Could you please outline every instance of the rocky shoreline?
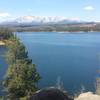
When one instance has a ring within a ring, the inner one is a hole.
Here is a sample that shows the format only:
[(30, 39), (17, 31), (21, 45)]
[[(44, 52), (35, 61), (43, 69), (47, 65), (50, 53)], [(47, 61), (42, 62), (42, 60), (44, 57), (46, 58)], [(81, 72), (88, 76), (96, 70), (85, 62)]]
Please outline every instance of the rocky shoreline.
[(78, 96), (77, 97), (73, 97), (73, 98), (68, 95), (67, 92), (65, 92), (59, 89), (54, 87), (52, 88), (49, 87), (49, 88), (42, 89), (38, 91), (29, 98), (26, 100), (100, 100), (100, 95), (94, 94), (92, 92), (88, 92), (82, 93)]
[(73, 99), (75, 100), (100, 100), (100, 95), (94, 94), (91, 92), (87, 92), (85, 93), (80, 94), (77, 98)]

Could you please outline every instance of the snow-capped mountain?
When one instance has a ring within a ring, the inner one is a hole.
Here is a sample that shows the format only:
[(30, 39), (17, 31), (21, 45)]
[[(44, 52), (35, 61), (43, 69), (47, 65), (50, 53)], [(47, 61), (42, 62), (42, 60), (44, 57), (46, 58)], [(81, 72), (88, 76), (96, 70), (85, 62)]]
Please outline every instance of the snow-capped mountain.
[(13, 17), (13, 20), (10, 20), (10, 19), (6, 21), (6, 20), (1, 23), (6, 24), (12, 24), (10, 23), (15, 24), (15, 23), (18, 24), (61, 24), (72, 23), (76, 23), (81, 21), (77, 18), (71, 18), (69, 19), (65, 17), (49, 17), (41, 16), (43, 17), (39, 16), (22, 16), (24, 17), (19, 17), (14, 19)]
[(15, 20), (19, 23), (33, 23), (31, 22), (40, 23), (53, 23), (66, 22), (74, 22), (81, 21), (77, 18), (75, 18), (69, 19), (65, 17), (44, 17), (30, 16), (25, 16), (23, 17), (18, 18)]

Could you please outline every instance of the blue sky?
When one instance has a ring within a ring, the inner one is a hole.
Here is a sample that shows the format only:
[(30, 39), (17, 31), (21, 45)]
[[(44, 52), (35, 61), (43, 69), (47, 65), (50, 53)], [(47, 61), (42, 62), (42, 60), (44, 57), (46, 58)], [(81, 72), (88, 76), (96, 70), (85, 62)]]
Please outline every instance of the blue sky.
[(80, 20), (87, 21), (100, 21), (100, 0), (1, 0), (0, 3), (0, 17), (2, 17), (2, 19), (8, 17), (6, 18), (10, 17), (14, 18), (12, 17), (25, 16), (29, 15), (38, 16), (63, 16), (69, 18), (79, 18)]

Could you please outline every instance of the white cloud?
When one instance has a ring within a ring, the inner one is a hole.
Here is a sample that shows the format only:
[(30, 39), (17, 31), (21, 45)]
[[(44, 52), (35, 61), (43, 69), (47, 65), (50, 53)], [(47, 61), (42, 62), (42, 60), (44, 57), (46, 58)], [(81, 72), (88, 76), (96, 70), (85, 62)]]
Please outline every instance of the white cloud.
[(6, 21), (8, 21), (12, 19), (12, 17), (9, 13), (5, 12), (0, 12), (0, 23)]
[(80, 21), (80, 18), (71, 18), (68, 20), (76, 21)]
[(10, 14), (9, 13), (1, 12), (0, 13), (0, 17), (5, 18), (6, 17), (10, 17)]
[(84, 7), (84, 10), (89, 11), (93, 11), (94, 9), (94, 7), (92, 6), (88, 6)]

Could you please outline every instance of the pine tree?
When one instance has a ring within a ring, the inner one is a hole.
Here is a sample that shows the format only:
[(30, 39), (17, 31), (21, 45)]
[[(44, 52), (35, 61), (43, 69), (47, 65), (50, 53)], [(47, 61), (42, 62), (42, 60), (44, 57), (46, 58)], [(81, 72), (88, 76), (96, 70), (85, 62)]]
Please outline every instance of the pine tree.
[(12, 36), (12, 38), (10, 38), (10, 42), (7, 43), (7, 48), (6, 57), (5, 55), (8, 65), (8, 69), (6, 74), (6, 78), (3, 83), (5, 87), (5, 89), (8, 95), (7, 95), (10, 99), (11, 100), (15, 100), (15, 98), (18, 98), (26, 96), (30, 94), (30, 95), (38, 89), (37, 84), (40, 78), (39, 74), (38, 73), (34, 64), (32, 64), (32, 60), (28, 58), (28, 53), (25, 47), (20, 41), (20, 40), (15, 37), (17, 36)]

